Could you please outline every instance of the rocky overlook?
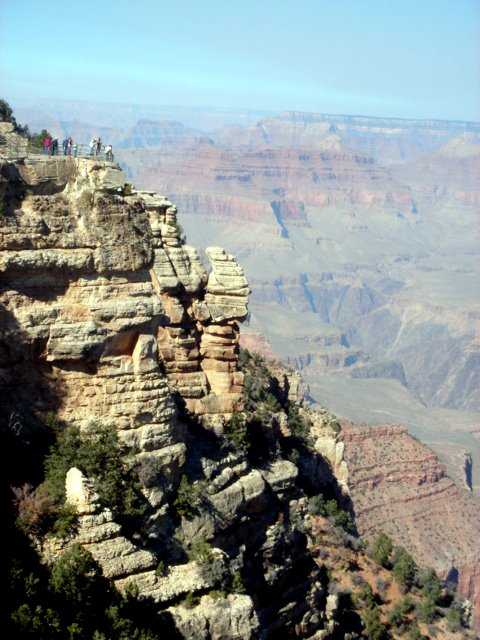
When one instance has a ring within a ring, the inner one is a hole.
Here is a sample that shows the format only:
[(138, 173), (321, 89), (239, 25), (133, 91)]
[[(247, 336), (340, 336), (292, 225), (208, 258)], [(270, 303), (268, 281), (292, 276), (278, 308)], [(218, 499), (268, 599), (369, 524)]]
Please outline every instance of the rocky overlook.
[[(2, 214), (0, 227), (1, 403), (2, 434), (34, 433), (51, 411), (63, 422), (88, 432), (90, 424), (113, 424), (122, 442), (134, 453), (133, 464), (143, 471), (143, 492), (148, 502), (148, 515), (136, 539), (126, 538), (109, 509), (102, 506), (89, 478), (73, 467), (66, 476), (66, 500), (79, 514), (75, 540), (88, 550), (121, 591), (133, 585), (173, 620), (180, 638), (257, 638), (259, 625), (268, 633), (303, 622), (306, 629), (333, 629), (333, 609), (308, 623), (313, 603), (324, 598), (324, 589), (306, 551), (305, 521), (307, 501), (297, 484), (298, 466), (280, 457), (260, 467), (251, 465), (241, 451), (217, 443), (231, 415), (242, 409), (244, 378), (238, 366), (238, 324), (247, 315), (248, 284), (235, 259), (217, 247), (208, 247), (209, 273), (193, 248), (184, 243), (173, 203), (153, 192), (131, 190), (116, 163), (73, 157), (35, 157), (1, 162)], [(259, 595), (255, 602), (240, 589), (217, 601), (205, 596), (192, 612), (179, 605), (179, 600), (194, 593), (203, 596), (228, 574), (245, 570)], [(202, 503), (188, 519), (172, 512), (172, 503), (184, 490), (184, 500), (201, 491)], [(187, 561), (187, 549), (197, 544), (207, 545), (210, 573), (205, 571), (199, 559)], [(66, 542), (51, 541), (41, 551), (46, 562), (56, 561)], [(283, 375), (284, 401), (295, 398), (294, 388)], [(168, 567), (161, 574), (156, 570), (160, 560)], [(289, 433), (285, 417), (282, 428), (285, 436)], [(290, 587), (282, 595), (282, 584)]]
[[(6, 187), (7, 206), (21, 206), (21, 215), (5, 216), (2, 228), (1, 279), (8, 279), (8, 289), (3, 287), (2, 300), (8, 330), (22, 332), (24, 345), (27, 334), (46, 380), (53, 380), (61, 391), (60, 412), (67, 420), (84, 422), (101, 415), (118, 418), (134, 440), (144, 441), (147, 433), (153, 438), (158, 425), (168, 422), (172, 410), (167, 400), (163, 412), (148, 411), (148, 399), (162, 393), (165, 384), (154, 381), (159, 368), (157, 352), (168, 377), (179, 390), (188, 407), (199, 413), (231, 412), (239, 398), (243, 382), (234, 367), (238, 330), (237, 321), (245, 318), (248, 287), (240, 267), (221, 249), (213, 247), (206, 251), (212, 267), (209, 276), (194, 249), (181, 242), (175, 207), (166, 199), (149, 192), (135, 192), (123, 197), (124, 177), (118, 166), (87, 159), (62, 158), (26, 160), (20, 165), (4, 165), (3, 177)], [(143, 416), (132, 423), (123, 417), (122, 402), (144, 403)], [(151, 385), (137, 386), (139, 374), (152, 380)], [(14, 366), (25, 366), (25, 354), (18, 354)], [(15, 202), (20, 184), (25, 185), (21, 202)], [(77, 407), (77, 414), (71, 415), (71, 405)], [(128, 388), (132, 395), (118, 395)], [(93, 380), (90, 367), (97, 369)]]

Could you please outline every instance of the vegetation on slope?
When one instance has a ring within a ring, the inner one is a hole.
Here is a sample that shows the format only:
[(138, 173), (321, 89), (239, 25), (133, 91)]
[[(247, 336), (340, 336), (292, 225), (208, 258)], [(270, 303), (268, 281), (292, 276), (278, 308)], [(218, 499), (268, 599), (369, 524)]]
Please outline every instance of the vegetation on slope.
[[(293, 404), (261, 358), (243, 351), (240, 362), (245, 375), (245, 411), (233, 415), (220, 440), (192, 425), (193, 446), (231, 450), (261, 469), (279, 458), (294, 460), (299, 470), (298, 495), (308, 495), (310, 520), (298, 524), (296, 538), (287, 539), (283, 553), (287, 566), (295, 552), (296, 563), (287, 570), (281, 587), (286, 590), (290, 581), (298, 578), (298, 566), (304, 566), (304, 579), (320, 580), (326, 594), (337, 598), (336, 622), (330, 637), (341, 637), (345, 633), (358, 633), (374, 640), (405, 637), (409, 640), (462, 631), (468, 637), (466, 612), (449, 587), (445, 588), (432, 569), (419, 569), (404, 548), (394, 547), (389, 537), (381, 533), (372, 540), (365, 554), (365, 544), (356, 536), (353, 514), (344, 509), (334, 486), (313, 487), (310, 476), (311, 461), (316, 455), (311, 437), (309, 412)], [(49, 444), (31, 467), (24, 467), (25, 484), (15, 486), (8, 500), (11, 506), (3, 516), (9, 552), (7, 578), (7, 627), (10, 638), (92, 638), (96, 640), (126, 638), (145, 640), (174, 636), (170, 620), (157, 617), (150, 602), (138, 599), (134, 589), (122, 596), (105, 577), (89, 553), (77, 544), (70, 545), (51, 566), (42, 565), (35, 550), (48, 535), (72, 536), (75, 531), (75, 514), (65, 509), (64, 482), (67, 469), (76, 465), (92, 480), (103, 504), (111, 508), (129, 536), (139, 524), (146, 509), (128, 451), (120, 445), (114, 426), (94, 424), (82, 432), (49, 416), (42, 436)], [(224, 598), (229, 593), (249, 593), (259, 604), (275, 592), (259, 586), (263, 577), (262, 562), (247, 548), (243, 571), (225, 569), (213, 552), (211, 542), (198, 540), (188, 549), (188, 558), (195, 560), (218, 586), (210, 592), (212, 598)], [(205, 508), (206, 481), (192, 476), (187, 463), (172, 504), (172, 514), (188, 519)], [(11, 477), (6, 476), (3, 488), (5, 497), (12, 478), (19, 479), (18, 464), (30, 458), (31, 441), (19, 438), (20, 428), (4, 441), (4, 454), (10, 463)], [(198, 605), (197, 594), (189, 593), (183, 604), (188, 608)], [(158, 576), (168, 573), (168, 562), (159, 559)], [(294, 627), (283, 628), (276, 637), (292, 637)]]

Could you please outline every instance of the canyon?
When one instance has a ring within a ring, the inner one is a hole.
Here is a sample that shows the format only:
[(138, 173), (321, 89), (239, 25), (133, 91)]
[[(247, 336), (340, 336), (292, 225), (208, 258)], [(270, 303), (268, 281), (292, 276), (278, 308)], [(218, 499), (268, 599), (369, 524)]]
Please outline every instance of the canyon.
[(250, 311), (244, 331), (265, 336), (279, 359), (301, 370), (311, 386), (312, 397), (344, 418), (370, 422), (379, 420), (378, 408), (361, 404), (366, 389), (381, 397), (386, 417), (407, 425), (411, 432), (433, 446), (455, 476), (457, 463), (449, 445), (465, 448), (473, 457), (473, 491), (480, 485), (480, 450), (478, 440), (479, 381), (478, 304), (479, 296), (478, 223), (480, 163), (480, 128), (478, 123), (402, 120), (287, 112), (246, 126), (234, 125), (203, 133), (173, 122), (140, 121), (118, 137), (118, 158), (133, 183), (167, 193), (183, 210), (182, 224), (187, 235), (199, 247), (212, 241), (227, 247), (241, 260), (252, 289)]
[[(289, 113), (269, 126), (270, 141), (264, 150), (255, 149), (255, 135), (265, 140), (266, 124), (251, 126), (239, 148), (219, 148), (233, 134), (228, 129), (215, 138), (173, 125), (138, 124), (158, 149), (128, 147), (148, 138), (127, 133), (124, 149), (115, 153), (120, 164), (73, 158), (30, 158), (2, 163), (2, 190), (8, 211), (1, 224), (2, 420), (35, 424), (52, 409), (63, 420), (85, 429), (92, 420), (113, 420), (123, 441), (135, 450), (138, 464), (154, 469), (155, 481), (144, 488), (152, 510), (147, 527), (152, 544), (150, 555), (122, 537), (108, 513), (103, 512), (87, 480), (73, 470), (66, 491), (82, 516), (81, 539), (121, 588), (135, 578), (171, 615), (186, 638), (200, 628), (204, 637), (254, 637), (259, 623), (272, 634), (282, 625), (302, 624), (311, 631), (333, 628), (332, 617), (312, 623), (308, 608), (326, 596), (314, 574), (297, 576), (295, 598), (266, 606), (283, 591), (285, 569), (304, 562), (300, 523), (308, 520), (306, 499), (297, 489), (298, 466), (281, 458), (265, 469), (252, 468), (237, 451), (212, 453), (211, 444), (191, 433), (186, 416), (193, 415), (205, 431), (219, 437), (233, 413), (241, 409), (245, 378), (238, 366), (239, 323), (244, 321), (243, 345), (301, 370), (309, 387), (300, 394), (351, 417), (366, 419), (396, 410), (394, 400), (399, 396), (409, 430), (418, 428), (452, 470), (457, 487), (432, 452), (412, 439), (403, 426), (357, 427), (345, 424), (338, 435), (325, 411), (313, 413), (311, 430), (317, 451), (333, 472), (341, 494), (349, 493), (361, 532), (368, 537), (381, 530), (446, 576), (455, 568), (461, 591), (478, 607), (478, 554), (476, 550), (478, 473), (475, 424), (478, 402), (475, 290), (474, 237), (469, 234), (478, 202), (478, 156), (475, 130), (449, 144), (450, 130), (435, 134), (444, 151), (432, 151), (432, 132), (426, 127), (424, 148), (433, 158), (420, 154), (399, 166), (399, 148), (408, 156), (410, 147), (391, 140), (377, 145), (394, 163), (385, 168), (360, 149), (348, 148), (330, 121)], [(190, 591), (202, 593), (213, 586), (178, 549), (202, 539), (211, 540), (222, 564), (222, 551), (261, 580), (254, 564), (265, 567), (263, 601), (233, 593), (221, 610), (205, 599), (189, 618), (177, 602)], [(172, 521), (168, 506), (188, 465), (210, 484), (208, 500), (215, 508), (190, 520)], [(319, 128), (314, 148), (285, 148), (275, 130), (298, 139), (296, 129)], [(442, 157), (453, 158), (447, 184), (420, 179), (422, 173), (443, 171)], [(160, 546), (175, 563), (166, 578), (154, 575)], [(287, 388), (298, 389), (288, 369), (279, 374)], [(434, 554), (426, 527), (441, 531)], [(184, 241), (184, 231), (206, 248), (198, 252)], [(166, 184), (161, 197), (153, 191), (160, 178)], [(324, 463), (318, 460), (313, 475), (319, 481)], [(164, 143), (166, 132), (175, 139), (169, 147)], [(249, 540), (246, 551), (239, 548), (239, 539)]]

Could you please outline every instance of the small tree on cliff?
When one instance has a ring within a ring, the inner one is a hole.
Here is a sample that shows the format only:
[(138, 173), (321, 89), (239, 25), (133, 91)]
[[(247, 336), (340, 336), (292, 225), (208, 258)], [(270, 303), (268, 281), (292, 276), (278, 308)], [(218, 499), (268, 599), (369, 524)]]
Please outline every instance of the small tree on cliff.
[(3, 99), (0, 99), (0, 121), (12, 123), (14, 127), (14, 131), (22, 135), (29, 135), (29, 130), (28, 125), (21, 125), (17, 123), (16, 119), (13, 114), (13, 111), (8, 102)]
[(372, 558), (379, 564), (388, 568), (390, 556), (392, 552), (393, 548), (392, 542), (388, 535), (382, 532), (381, 532), (374, 538), (370, 547), (369, 552)]
[(400, 583), (404, 588), (409, 589), (412, 585), (414, 581), (417, 567), (412, 557), (403, 547), (395, 547), (392, 562), (392, 574), (396, 581)]
[(41, 149), (43, 148), (45, 139), (53, 136), (46, 129), (42, 129), (41, 133), (35, 133), (30, 136), (30, 146)]

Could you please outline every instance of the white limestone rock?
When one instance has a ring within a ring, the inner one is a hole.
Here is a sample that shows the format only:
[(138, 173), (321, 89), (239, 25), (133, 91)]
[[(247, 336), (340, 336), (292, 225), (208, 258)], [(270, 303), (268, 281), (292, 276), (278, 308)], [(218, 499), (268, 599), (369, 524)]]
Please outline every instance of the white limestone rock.
[(252, 640), (258, 637), (259, 623), (251, 598), (245, 595), (231, 594), (226, 598), (214, 599), (209, 596), (202, 597), (199, 605), (193, 609), (188, 609), (182, 606), (172, 607), (167, 610), (172, 614), (176, 625), (183, 637), (189, 640)]

